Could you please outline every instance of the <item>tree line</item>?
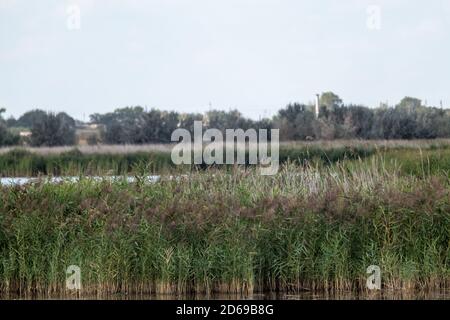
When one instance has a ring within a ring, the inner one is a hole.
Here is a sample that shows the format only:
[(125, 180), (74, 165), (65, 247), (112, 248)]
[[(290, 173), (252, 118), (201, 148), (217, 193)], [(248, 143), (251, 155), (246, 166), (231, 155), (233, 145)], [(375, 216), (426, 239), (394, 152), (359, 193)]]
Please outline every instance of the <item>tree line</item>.
[[(121, 108), (109, 113), (101, 114), (95, 113), (90, 116), (91, 123), (99, 124), (101, 132), (101, 140), (94, 143), (121, 144), (166, 143), (171, 142), (171, 133), (178, 128), (184, 128), (193, 131), (194, 121), (202, 121), (205, 128), (214, 128), (224, 131), (228, 129), (280, 129), (280, 139), (287, 141), (323, 139), (419, 139), (450, 138), (450, 110), (440, 108), (424, 106), (419, 98), (406, 97), (394, 106), (381, 105), (375, 109), (360, 105), (345, 104), (339, 96), (331, 92), (325, 92), (319, 98), (319, 114), (316, 118), (314, 105), (308, 104), (290, 103), (271, 118), (253, 120), (245, 117), (237, 110), (224, 111), (212, 110), (203, 114), (195, 113), (181, 113), (156, 109), (146, 110), (140, 106)], [(6, 120), (1, 116), (5, 109), (0, 109), (0, 146), (20, 144), (21, 139), (34, 146), (46, 146), (73, 145), (76, 141), (76, 127), (82, 124), (65, 113), (52, 113), (37, 109), (27, 112), (17, 119), (11, 118)], [(30, 130), (32, 136), (25, 138), (19, 137), (20, 130)]]

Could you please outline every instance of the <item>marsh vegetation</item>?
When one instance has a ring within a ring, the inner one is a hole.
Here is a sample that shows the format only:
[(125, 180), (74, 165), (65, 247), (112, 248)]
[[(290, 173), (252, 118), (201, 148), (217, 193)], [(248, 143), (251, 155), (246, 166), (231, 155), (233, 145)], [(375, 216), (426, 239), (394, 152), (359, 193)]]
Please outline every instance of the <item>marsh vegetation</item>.
[[(82, 178), (76, 182), (67, 181), (54, 184), (39, 183), (0, 188), (0, 289), (1, 293), (30, 294), (65, 294), (65, 271), (68, 265), (78, 265), (82, 271), (83, 294), (137, 293), (142, 294), (201, 294), (226, 293), (250, 295), (262, 292), (289, 294), (303, 292), (366, 292), (367, 266), (378, 265), (382, 268), (382, 290), (433, 291), (448, 290), (450, 283), (450, 149), (445, 146), (379, 148), (375, 146), (353, 147), (349, 157), (349, 147), (339, 145), (334, 148), (290, 149), (279, 173), (274, 176), (261, 176), (254, 167), (208, 168), (190, 168), (178, 179), (168, 179), (163, 175), (157, 183), (147, 183), (139, 178), (144, 173), (131, 166), (135, 181)], [(100, 157), (130, 157), (130, 155), (96, 154), (67, 158), (79, 164), (86, 157), (95, 162)], [(48, 156), (26, 153), (25, 158), (61, 159), (65, 154)], [(2, 157), (2, 170), (17, 170), (18, 161), (8, 167)], [(33, 166), (24, 166), (22, 170), (28, 170)]]

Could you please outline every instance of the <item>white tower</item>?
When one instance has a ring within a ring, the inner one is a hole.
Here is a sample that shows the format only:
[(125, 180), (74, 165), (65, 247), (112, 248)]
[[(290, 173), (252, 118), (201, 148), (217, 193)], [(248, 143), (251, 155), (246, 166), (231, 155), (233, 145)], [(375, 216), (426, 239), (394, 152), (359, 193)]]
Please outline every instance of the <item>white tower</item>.
[(320, 95), (318, 94), (316, 94), (315, 105), (315, 114), (316, 120), (319, 116), (319, 103)]

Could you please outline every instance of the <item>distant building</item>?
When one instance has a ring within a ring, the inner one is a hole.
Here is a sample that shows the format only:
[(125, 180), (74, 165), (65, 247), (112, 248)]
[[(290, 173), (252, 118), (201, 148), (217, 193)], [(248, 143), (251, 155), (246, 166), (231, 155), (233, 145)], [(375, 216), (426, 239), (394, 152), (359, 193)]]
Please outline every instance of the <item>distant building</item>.
[(102, 125), (94, 123), (90, 123), (88, 124), (78, 125), (76, 129), (76, 144), (79, 145), (95, 145), (101, 142), (101, 133)]
[(26, 138), (31, 137), (32, 134), (31, 131), (22, 131), (19, 133), (20, 137), (22, 137)]

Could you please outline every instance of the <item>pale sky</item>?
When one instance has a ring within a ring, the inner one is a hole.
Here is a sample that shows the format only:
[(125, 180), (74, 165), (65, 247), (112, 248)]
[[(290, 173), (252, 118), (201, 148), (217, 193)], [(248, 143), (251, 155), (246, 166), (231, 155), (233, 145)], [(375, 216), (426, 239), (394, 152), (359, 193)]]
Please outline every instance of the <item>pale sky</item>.
[[(376, 106), (382, 101), (394, 104), (406, 95), (418, 97), (437, 107), (442, 99), (445, 107), (450, 106), (450, 0), (319, 0), (313, 1), (285, 0), (72, 0), (0, 0), (0, 106), (16, 117), (33, 108), (55, 111), (64, 111), (81, 120), (94, 112), (105, 113), (120, 107), (138, 105), (182, 112), (204, 112), (211, 108), (228, 110), (235, 107), (248, 117), (270, 116), (290, 102), (312, 102), (315, 93), (334, 90), (345, 102)], [(78, 29), (76, 7), (80, 13)]]

